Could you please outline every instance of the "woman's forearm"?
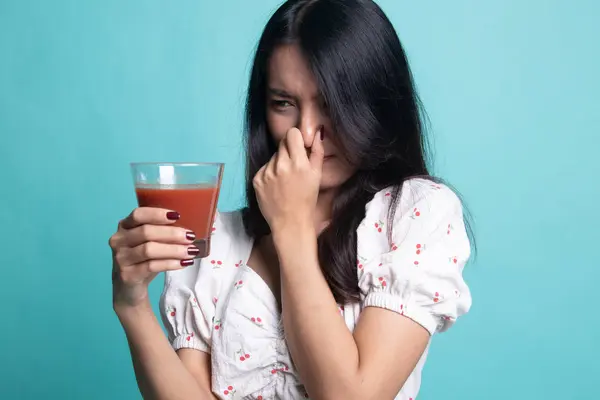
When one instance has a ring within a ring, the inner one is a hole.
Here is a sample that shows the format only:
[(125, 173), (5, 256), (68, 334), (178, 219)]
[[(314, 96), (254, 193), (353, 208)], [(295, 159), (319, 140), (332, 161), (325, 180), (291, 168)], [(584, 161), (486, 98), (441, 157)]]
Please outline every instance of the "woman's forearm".
[(129, 345), (138, 385), (143, 397), (147, 399), (168, 400), (181, 400), (214, 399), (209, 388), (202, 388), (180, 359), (169, 343), (150, 305), (150, 304), (134, 307), (114, 307), (125, 331)]
[(292, 236), (284, 233), (278, 238), (274, 234), (274, 239), (280, 260), (281, 268), (283, 319), (287, 342), (296, 365), (311, 397), (317, 399), (350, 399), (359, 394), (360, 384), (357, 380), (359, 373), (359, 352), (353, 336), (340, 316), (338, 307), (319, 266), (316, 247), (316, 237), (308, 229), (305, 234), (297, 228)]

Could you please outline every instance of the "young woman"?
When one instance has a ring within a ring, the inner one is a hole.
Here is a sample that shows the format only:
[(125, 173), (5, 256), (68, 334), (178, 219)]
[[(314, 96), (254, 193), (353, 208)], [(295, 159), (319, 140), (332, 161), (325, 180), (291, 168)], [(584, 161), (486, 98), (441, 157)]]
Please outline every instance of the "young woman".
[[(471, 307), (471, 297), (461, 272), (470, 255), (470, 243), (464, 224), (461, 202), (451, 190), (428, 175), (420, 110), (406, 57), (395, 30), (380, 8), (372, 0), (289, 0), (270, 19), (259, 42), (250, 79), (247, 107), (247, 208), (239, 212), (221, 213), (216, 217), (210, 257), (194, 261), (193, 233), (169, 225), (178, 218), (177, 210), (138, 208), (122, 221), (110, 241), (114, 256), (114, 308), (127, 334), (139, 387), (145, 398), (168, 399), (415, 399), (432, 334), (446, 330)], [(148, 300), (147, 284), (163, 270), (166, 274), (160, 312), (169, 334), (166, 338)]]

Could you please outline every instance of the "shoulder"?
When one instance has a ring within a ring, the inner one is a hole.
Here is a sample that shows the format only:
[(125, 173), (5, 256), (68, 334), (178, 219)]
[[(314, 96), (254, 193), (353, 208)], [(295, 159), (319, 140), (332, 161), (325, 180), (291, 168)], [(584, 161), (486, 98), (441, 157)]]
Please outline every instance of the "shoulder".
[(359, 255), (364, 258), (370, 258), (391, 248), (397, 248), (402, 243), (406, 243), (407, 238), (414, 238), (416, 245), (426, 241), (432, 244), (437, 243), (439, 248), (450, 245), (468, 258), (467, 253), (470, 253), (470, 240), (463, 213), (462, 203), (458, 195), (448, 186), (429, 180), (415, 177), (404, 182), (401, 187), (390, 187), (378, 192), (366, 206), (365, 217), (358, 228), (358, 247)]
[(368, 214), (373, 209), (382, 216), (388, 216), (391, 212), (395, 221), (408, 216), (415, 220), (428, 218), (442, 214), (460, 214), (462, 217), (462, 203), (456, 192), (445, 184), (422, 178), (412, 178), (404, 182), (401, 186), (393, 187), (389, 187), (376, 193), (372, 200), (367, 205)]
[(399, 196), (393, 209), (396, 211), (409, 211), (414, 205), (428, 206), (428, 208), (436, 207), (449, 208), (462, 208), (462, 203), (457, 193), (447, 185), (423, 178), (414, 178), (406, 180), (401, 186), (392, 186), (377, 192), (371, 201), (368, 205), (369, 207), (376, 206), (376, 207), (389, 206), (395, 194), (399, 192)]

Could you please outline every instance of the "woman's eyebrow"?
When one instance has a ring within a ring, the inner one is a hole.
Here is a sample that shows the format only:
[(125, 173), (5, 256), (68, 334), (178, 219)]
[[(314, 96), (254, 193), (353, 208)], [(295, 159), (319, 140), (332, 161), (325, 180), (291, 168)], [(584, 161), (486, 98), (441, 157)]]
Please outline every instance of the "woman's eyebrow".
[(285, 98), (294, 98), (294, 96), (293, 96), (286, 91), (282, 89), (271, 87), (269, 87), (268, 90), (269, 93), (273, 95)]

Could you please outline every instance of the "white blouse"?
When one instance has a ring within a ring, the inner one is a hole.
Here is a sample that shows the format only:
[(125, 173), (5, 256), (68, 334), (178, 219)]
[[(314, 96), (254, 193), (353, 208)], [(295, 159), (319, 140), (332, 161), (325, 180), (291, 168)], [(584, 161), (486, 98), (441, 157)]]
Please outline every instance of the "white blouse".
[[(309, 398), (302, 384), (287, 347), (277, 302), (269, 287), (246, 263), (251, 253), (253, 242), (245, 233), (240, 212), (217, 214), (211, 241), (211, 255), (182, 270), (166, 273), (164, 290), (161, 299), (161, 315), (174, 349), (191, 348), (210, 353), (212, 361), (212, 391), (219, 399), (294, 399)], [(387, 233), (388, 211), (391, 194), (389, 190), (380, 191), (366, 206), (366, 216), (358, 228), (357, 267), (361, 297), (360, 303), (340, 305), (340, 310), (349, 330), (353, 330), (364, 307), (381, 307), (401, 314), (420, 324), (432, 334), (444, 331), (454, 324), (457, 318), (467, 312), (471, 305), (471, 295), (461, 273), (470, 255), (470, 244), (466, 233), (461, 202), (449, 188), (423, 179), (413, 179), (404, 183), (394, 217), (391, 243)], [(415, 400), (419, 390), (422, 370), (427, 354), (426, 350), (395, 400)]]

